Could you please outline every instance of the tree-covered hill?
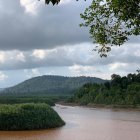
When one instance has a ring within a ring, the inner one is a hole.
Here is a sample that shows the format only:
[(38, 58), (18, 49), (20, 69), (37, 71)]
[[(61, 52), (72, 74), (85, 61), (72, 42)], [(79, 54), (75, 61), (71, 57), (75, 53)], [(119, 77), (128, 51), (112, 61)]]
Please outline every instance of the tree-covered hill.
[(113, 79), (109, 82), (105, 82), (104, 84), (91, 84), (93, 83), (85, 84), (84, 86), (77, 90), (77, 91), (73, 97), (71, 98), (70, 98), (69, 102), (74, 102), (83, 105), (92, 104), (119, 105), (129, 105), (133, 106), (140, 105), (140, 73), (136, 74), (129, 74), (126, 76), (122, 77), (118, 75), (114, 74), (110, 77)]
[(107, 81), (99, 78), (91, 77), (83, 77), (85, 76), (77, 77), (72, 77), (54, 76), (48, 76), (44, 75), (46, 76), (41, 76), (33, 78), (32, 78), (21, 83), (13, 87), (7, 88), (3, 91), (2, 90), (1, 94), (8, 95), (68, 95), (74, 93), (75, 90), (87, 83), (103, 83)]

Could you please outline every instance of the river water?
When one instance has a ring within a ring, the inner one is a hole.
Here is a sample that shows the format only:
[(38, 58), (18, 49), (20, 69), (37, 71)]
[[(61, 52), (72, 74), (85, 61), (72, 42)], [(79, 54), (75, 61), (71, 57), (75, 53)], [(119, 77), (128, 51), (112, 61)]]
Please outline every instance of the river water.
[(60, 128), (48, 130), (30, 131), (12, 131), (8, 132), (4, 131), (0, 131), (0, 140), (140, 140), (140, 112), (138, 111), (128, 111), (120, 110), (104, 109), (94, 108), (74, 107), (58, 105), (57, 105), (53, 108), (56, 110), (66, 123), (66, 125)]

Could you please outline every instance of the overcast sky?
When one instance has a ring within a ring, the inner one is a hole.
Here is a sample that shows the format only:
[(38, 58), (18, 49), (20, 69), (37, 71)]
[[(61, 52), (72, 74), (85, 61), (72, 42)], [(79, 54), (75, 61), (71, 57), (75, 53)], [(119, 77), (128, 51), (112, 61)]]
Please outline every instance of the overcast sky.
[(32, 0), (0, 0), (0, 88), (12, 86), (27, 79), (35, 76), (44, 75), (53, 75), (76, 76), (90, 76), (99, 77), (105, 79), (110, 79), (110, 75), (114, 73), (122, 75), (126, 75), (131, 72), (134, 73), (140, 66), (140, 37), (132, 37), (129, 42), (120, 47), (114, 47), (111, 52), (107, 58), (100, 58), (97, 53), (91, 50), (96, 46), (92, 42), (89, 37), (88, 29), (84, 28), (80, 28), (79, 25), (82, 21), (80, 18), (80, 13), (84, 12), (84, 9), (90, 5), (89, 1), (84, 1), (82, 0), (77, 2), (76, 0), (62, 0), (58, 6), (45, 6), (44, 1)]

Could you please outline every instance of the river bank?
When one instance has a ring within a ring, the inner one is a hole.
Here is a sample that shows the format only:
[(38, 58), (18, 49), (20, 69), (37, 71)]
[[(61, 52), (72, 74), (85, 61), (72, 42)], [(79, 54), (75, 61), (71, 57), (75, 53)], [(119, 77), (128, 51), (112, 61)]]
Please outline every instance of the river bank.
[(78, 106), (82, 107), (95, 108), (103, 108), (107, 109), (120, 110), (127, 110), (132, 111), (130, 110), (135, 111), (140, 111), (140, 106), (135, 106), (131, 105), (127, 106), (129, 105), (112, 105), (98, 104), (94, 104), (90, 103), (86, 105), (81, 105), (77, 103), (73, 103), (63, 102), (59, 102), (55, 103), (58, 104), (66, 106)]

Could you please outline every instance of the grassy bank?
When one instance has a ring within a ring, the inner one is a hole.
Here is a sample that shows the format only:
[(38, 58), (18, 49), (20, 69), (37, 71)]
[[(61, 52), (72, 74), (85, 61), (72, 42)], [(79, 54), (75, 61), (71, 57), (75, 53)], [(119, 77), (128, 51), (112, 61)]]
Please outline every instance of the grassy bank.
[(0, 105), (0, 130), (28, 130), (41, 129), (45, 129), (59, 127), (64, 125), (65, 124), (63, 120), (60, 117), (49, 105), (45, 104), (41, 104), (27, 103), (29, 104), (24, 104), (6, 105)]

